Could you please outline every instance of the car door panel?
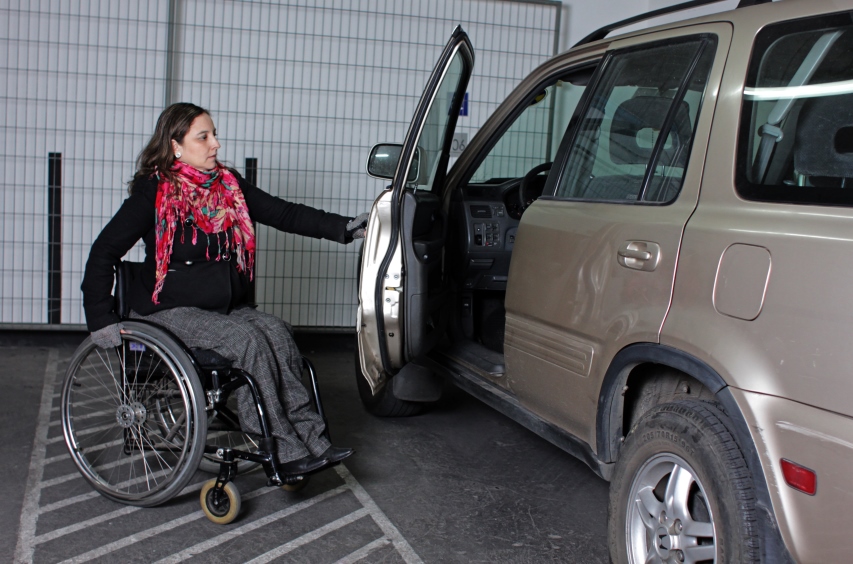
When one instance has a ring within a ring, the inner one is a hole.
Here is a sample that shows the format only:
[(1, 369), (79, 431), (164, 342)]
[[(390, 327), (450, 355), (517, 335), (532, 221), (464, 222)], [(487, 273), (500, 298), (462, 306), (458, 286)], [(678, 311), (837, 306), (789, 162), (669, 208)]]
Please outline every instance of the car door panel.
[[(444, 226), (440, 198), (433, 192), (411, 191), (404, 194), (402, 203), (403, 239), (403, 246), (407, 268), (405, 292), (407, 306), (405, 323), (407, 358), (415, 358), (430, 350), (440, 337), (445, 322), (443, 318), (444, 301), (447, 291), (442, 281), (442, 248), (444, 244)], [(410, 268), (415, 264), (419, 268)]]
[(444, 241), (443, 221), (436, 193), (440, 192), (446, 173), (453, 131), (474, 62), (473, 49), (465, 32), (458, 26), (452, 34), (428, 80), (403, 144), (391, 187), (378, 197), (371, 210), (359, 277), (358, 342), (360, 369), (375, 394), (387, 380), (410, 360), (430, 347), (438, 339), (441, 323), (437, 321), (443, 293), (439, 250)]
[[(599, 186), (629, 186), (624, 176), (606, 176), (607, 169), (572, 170), (567, 141), (560, 176), (590, 174), (582, 180), (597, 197), (613, 199), (605, 202), (570, 198), (540, 198), (523, 214), (516, 240), (508, 282), (505, 351), (508, 381), (524, 406), (592, 445), (596, 444), (595, 421), (602, 379), (615, 354), (629, 344), (641, 342), (657, 343), (662, 325), (668, 311), (684, 227), (697, 205), (699, 181), (712, 112), (704, 110), (693, 119), (693, 144), (689, 146), (690, 165), (682, 154), (685, 166), (678, 196), (664, 205), (634, 201), (622, 195), (620, 200)], [(713, 24), (681, 32), (699, 37), (714, 36), (716, 43), (706, 55), (702, 46), (695, 57), (710, 57), (707, 84), (718, 84), (732, 29), (726, 24)], [(625, 149), (611, 145), (597, 148), (595, 159), (610, 149), (614, 164)], [(613, 122), (599, 126), (608, 134), (616, 130), (616, 113), (609, 109)], [(612, 52), (630, 52), (631, 43), (611, 45)], [(704, 86), (704, 96), (715, 96), (715, 86)], [(635, 173), (641, 178), (648, 170), (638, 166)], [(661, 185), (645, 174), (649, 187)], [(660, 37), (664, 46), (678, 38)], [(635, 99), (647, 92), (636, 88)], [(553, 185), (557, 191), (561, 178), (554, 178)], [(670, 141), (661, 140), (664, 154)], [(642, 37), (645, 42), (654, 41), (654, 37)]]

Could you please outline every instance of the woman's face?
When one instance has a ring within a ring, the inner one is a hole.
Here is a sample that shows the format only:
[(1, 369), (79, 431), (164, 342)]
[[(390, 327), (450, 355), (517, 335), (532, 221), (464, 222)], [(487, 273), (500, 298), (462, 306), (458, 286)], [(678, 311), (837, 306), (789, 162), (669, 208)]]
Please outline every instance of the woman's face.
[(172, 139), (172, 147), (175, 153), (181, 153), (180, 161), (201, 170), (206, 171), (215, 168), (217, 152), (221, 145), (216, 138), (216, 131), (211, 117), (207, 114), (202, 114), (195, 118), (183, 140), (179, 143)]

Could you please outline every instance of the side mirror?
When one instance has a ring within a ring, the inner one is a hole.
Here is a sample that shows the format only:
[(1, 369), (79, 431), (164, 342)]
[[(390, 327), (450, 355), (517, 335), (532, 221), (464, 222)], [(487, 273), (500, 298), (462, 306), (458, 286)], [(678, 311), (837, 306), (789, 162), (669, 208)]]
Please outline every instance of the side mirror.
[[(381, 179), (392, 179), (396, 170), (403, 148), (402, 144), (377, 144), (371, 149), (367, 164), (367, 171), (370, 176)], [(420, 150), (418, 147), (415, 152), (410, 170), (407, 178), (407, 182), (413, 182), (417, 180), (419, 175)]]

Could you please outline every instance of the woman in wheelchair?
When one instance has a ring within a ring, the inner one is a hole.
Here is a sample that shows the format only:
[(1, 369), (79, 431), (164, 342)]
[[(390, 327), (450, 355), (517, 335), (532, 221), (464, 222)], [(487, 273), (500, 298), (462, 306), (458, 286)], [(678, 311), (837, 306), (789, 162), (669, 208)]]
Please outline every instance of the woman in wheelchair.
[[(239, 419), (244, 432), (260, 434), (260, 411), (265, 412), (277, 453), (278, 468), (286, 475), (304, 475), (337, 463), (354, 453), (352, 449), (330, 445), (322, 416), (310, 408), (310, 398), (301, 381), (302, 361), (287, 323), (246, 303), (255, 257), (254, 221), (286, 232), (345, 243), (364, 236), (367, 213), (353, 219), (279, 199), (246, 182), (235, 170), (223, 166), (216, 157), (220, 146), (211, 116), (205, 109), (189, 103), (178, 103), (167, 108), (160, 116), (152, 137), (137, 159), (137, 170), (129, 185), (129, 196), (92, 244), (82, 284), (87, 325), (100, 359), (126, 340), (134, 321), (122, 322), (111, 294), (116, 263), (141, 239), (145, 242), (145, 261), (126, 289), (131, 318), (151, 322), (175, 335), (187, 348), (213, 351), (254, 378), (261, 405), (256, 405), (248, 385), (236, 388)], [(149, 438), (128, 421), (153, 421), (152, 404), (161, 412), (166, 401), (136, 402), (129, 396), (139, 393), (132, 381), (119, 395), (124, 398), (114, 419), (126, 423), (125, 444), (129, 434), (143, 451)], [(156, 346), (130, 344), (130, 352)], [(154, 456), (157, 465), (168, 465), (161, 455)], [(121, 364), (133, 362), (123, 357)]]

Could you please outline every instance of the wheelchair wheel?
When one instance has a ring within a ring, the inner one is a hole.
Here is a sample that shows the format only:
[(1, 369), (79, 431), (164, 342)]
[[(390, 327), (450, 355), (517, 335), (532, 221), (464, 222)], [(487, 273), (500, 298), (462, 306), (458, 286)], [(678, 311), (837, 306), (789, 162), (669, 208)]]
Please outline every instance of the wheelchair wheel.
[(204, 513), (207, 518), (214, 523), (219, 524), (229, 524), (236, 518), (240, 511), (241, 505), (241, 497), (239, 492), (232, 482), (227, 482), (217, 500), (215, 496), (215, 489), (216, 479), (211, 479), (204, 484), (201, 490), (200, 495), (201, 506)]
[[(260, 450), (258, 439), (241, 431), (237, 415), (237, 401), (236, 394), (232, 394), (228, 399), (224, 407), (208, 413), (208, 426), (207, 445), (230, 448), (248, 452), (254, 452)], [(204, 454), (199, 466), (200, 470), (215, 474), (219, 472), (221, 462), (214, 454)], [(237, 460), (237, 473), (240, 474), (248, 472), (258, 467), (258, 463), (245, 460)]]
[(152, 325), (133, 321), (123, 321), (122, 345), (111, 350), (102, 349), (87, 338), (74, 354), (67, 370), (61, 396), (61, 414), (64, 437), (71, 456), (84, 478), (102, 495), (118, 502), (139, 506), (154, 506), (169, 500), (182, 490), (194, 474), (202, 458), (207, 430), (207, 415), (205, 411), (205, 396), (190, 359), (168, 333)]

